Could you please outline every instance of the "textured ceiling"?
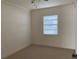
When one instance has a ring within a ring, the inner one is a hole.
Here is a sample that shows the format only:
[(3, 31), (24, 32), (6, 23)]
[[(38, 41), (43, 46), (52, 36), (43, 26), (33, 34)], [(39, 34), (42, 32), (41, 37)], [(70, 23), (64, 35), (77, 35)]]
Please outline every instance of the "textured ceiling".
[[(41, 1), (37, 4), (38, 8), (43, 8), (57, 6), (55, 5), (68, 4), (74, 2), (74, 0), (47, 0), (49, 1), (39, 0)], [(5, 1), (12, 2), (10, 3), (16, 4), (20, 6), (27, 7), (28, 2), (30, 6), (31, 4), (31, 0), (3, 0), (1, 1)], [(35, 9), (36, 9), (35, 6), (34, 7), (32, 3), (32, 8)]]

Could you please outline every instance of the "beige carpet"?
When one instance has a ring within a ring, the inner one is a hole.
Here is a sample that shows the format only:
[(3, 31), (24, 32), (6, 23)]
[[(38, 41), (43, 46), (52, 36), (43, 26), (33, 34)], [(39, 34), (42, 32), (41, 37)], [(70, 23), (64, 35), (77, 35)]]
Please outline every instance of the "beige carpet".
[(73, 59), (72, 56), (73, 50), (66, 49), (58, 48), (54, 48), (43, 46), (37, 45), (33, 45), (20, 51), (6, 58), (7, 59)]

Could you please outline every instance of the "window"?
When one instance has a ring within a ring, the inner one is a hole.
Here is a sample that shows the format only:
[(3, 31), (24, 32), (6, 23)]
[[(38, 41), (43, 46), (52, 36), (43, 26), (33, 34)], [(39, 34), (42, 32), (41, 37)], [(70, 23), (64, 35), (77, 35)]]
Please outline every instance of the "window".
[(43, 19), (43, 34), (53, 35), (57, 35), (58, 33), (58, 15), (55, 15), (51, 16), (44, 16)]

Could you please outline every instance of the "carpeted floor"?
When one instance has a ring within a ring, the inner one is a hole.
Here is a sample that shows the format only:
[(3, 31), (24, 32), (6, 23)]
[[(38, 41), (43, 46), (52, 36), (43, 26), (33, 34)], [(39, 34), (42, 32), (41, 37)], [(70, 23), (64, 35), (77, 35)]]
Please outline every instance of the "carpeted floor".
[(72, 57), (72, 53), (75, 51), (67, 49), (57, 48), (49, 47), (37, 45), (33, 45), (20, 51), (6, 58), (7, 59), (74, 59)]

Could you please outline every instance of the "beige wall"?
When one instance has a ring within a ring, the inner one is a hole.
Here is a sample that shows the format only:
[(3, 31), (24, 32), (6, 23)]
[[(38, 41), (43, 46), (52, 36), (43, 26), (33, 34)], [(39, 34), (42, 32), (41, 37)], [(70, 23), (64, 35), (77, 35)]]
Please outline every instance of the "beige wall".
[[(50, 46), (58, 47), (71, 49), (75, 49), (75, 45), (76, 35), (76, 9), (74, 5), (75, 4), (72, 4), (68, 5), (60, 6), (49, 8), (44, 9), (32, 10), (32, 38), (33, 44), (47, 45)], [(45, 15), (58, 15), (59, 17), (58, 22), (59, 20), (59, 35), (55, 36), (55, 35), (48, 36), (50, 35), (44, 35), (43, 32), (43, 16), (47, 16)]]
[(2, 2), (2, 7), (1, 5), (2, 11), (1, 10), (2, 14), (1, 12), (2, 17), (1, 15), (2, 19), (1, 18), (2, 26), (2, 57), (4, 57), (8, 56), (13, 53), (23, 48), (28, 46), (29, 44), (30, 46), (31, 41), (30, 40), (30, 36), (31, 32), (30, 25), (31, 24), (30, 21), (30, 8), (26, 9), (28, 8), (24, 9), (26, 8), (23, 9), (22, 7), (18, 7), (18, 6), (8, 2), (4, 3), (6, 2)]

